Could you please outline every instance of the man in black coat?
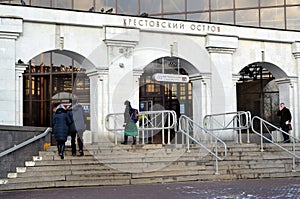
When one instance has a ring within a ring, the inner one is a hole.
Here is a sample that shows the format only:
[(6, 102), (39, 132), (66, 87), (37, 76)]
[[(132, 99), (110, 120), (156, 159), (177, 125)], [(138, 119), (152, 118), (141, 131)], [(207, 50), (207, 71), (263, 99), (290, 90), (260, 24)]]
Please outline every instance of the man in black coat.
[(291, 122), (292, 117), (291, 114), (290, 110), (287, 108), (286, 108), (284, 103), (280, 103), (280, 107), (278, 112), (277, 115), (280, 116), (280, 126), (283, 131), (287, 133), (282, 133), (284, 140), (284, 142), (288, 143), (290, 142), (290, 138), (288, 134), (289, 130), (289, 126)]

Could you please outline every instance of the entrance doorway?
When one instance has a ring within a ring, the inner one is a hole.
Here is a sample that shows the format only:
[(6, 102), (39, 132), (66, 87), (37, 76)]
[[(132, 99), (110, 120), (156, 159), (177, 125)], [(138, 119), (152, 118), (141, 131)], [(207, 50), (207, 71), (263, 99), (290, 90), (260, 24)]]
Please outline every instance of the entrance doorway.
[[(181, 59), (174, 57), (164, 57), (156, 60), (147, 65), (142, 76), (140, 78), (140, 89), (139, 91), (140, 111), (161, 110), (174, 110), (176, 113), (178, 118), (183, 114), (189, 117), (193, 117), (192, 100), (192, 83), (169, 82), (157, 81), (153, 79), (153, 75), (157, 73), (170, 74), (184, 75), (188, 75), (187, 73), (181, 64)], [(154, 135), (153, 140), (154, 143), (161, 143), (161, 132)], [(173, 131), (173, 138), (175, 134)]]
[(277, 113), (279, 105), (279, 90), (274, 77), (270, 71), (266, 67), (267, 65), (263, 62), (256, 63), (250, 64), (241, 70), (240, 73), (241, 77), (237, 84), (237, 111), (250, 111), (253, 116), (258, 116), (268, 121), (273, 124), (278, 125), (278, 120)]
[(87, 129), (90, 128), (89, 120), (90, 116), (90, 84), (89, 79), (85, 73), (85, 69), (82, 68), (81, 65), (72, 58), (61, 54), (55, 51), (51, 51), (40, 54), (29, 61), (29, 65), (26, 70), (23, 76), (23, 108), (23, 124), (26, 126), (34, 126), (45, 127), (52, 126), (52, 117), (58, 104), (69, 105), (71, 97), (76, 97), (83, 106), (85, 111), (88, 123), (87, 124)]

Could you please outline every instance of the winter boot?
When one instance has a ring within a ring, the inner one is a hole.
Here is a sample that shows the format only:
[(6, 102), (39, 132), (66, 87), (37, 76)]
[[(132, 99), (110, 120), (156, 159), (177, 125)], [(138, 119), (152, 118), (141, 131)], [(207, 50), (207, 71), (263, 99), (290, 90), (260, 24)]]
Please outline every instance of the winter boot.
[(61, 144), (60, 151), (60, 155), (61, 159), (64, 159), (64, 155), (65, 145), (63, 144)]
[(84, 156), (83, 147), (83, 141), (79, 136), (78, 134), (77, 142), (79, 147), (79, 152), (80, 156)]
[(136, 136), (133, 136), (133, 141), (132, 145), (136, 145)]
[(60, 156), (61, 146), (60, 144), (57, 144), (57, 151), (59, 156)]
[(72, 156), (76, 156), (76, 143), (75, 141), (76, 137), (76, 133), (74, 136), (74, 132), (71, 136), (71, 144)]
[(128, 144), (128, 136), (125, 135), (124, 137), (124, 141), (120, 143), (126, 145)]

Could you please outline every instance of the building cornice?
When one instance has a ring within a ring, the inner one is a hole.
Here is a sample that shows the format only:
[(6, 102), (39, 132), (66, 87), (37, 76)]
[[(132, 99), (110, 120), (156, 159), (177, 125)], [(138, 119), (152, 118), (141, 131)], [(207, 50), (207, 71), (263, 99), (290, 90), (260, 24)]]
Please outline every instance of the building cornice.
[(19, 18), (13, 17), (0, 17), (0, 38), (3, 39), (17, 39), (19, 36), (23, 31), (23, 20)]
[(234, 36), (227, 36), (211, 35), (207, 35), (206, 40), (206, 49), (207, 49), (209, 53), (214, 53), (229, 54), (233, 54), (238, 47), (238, 37)]

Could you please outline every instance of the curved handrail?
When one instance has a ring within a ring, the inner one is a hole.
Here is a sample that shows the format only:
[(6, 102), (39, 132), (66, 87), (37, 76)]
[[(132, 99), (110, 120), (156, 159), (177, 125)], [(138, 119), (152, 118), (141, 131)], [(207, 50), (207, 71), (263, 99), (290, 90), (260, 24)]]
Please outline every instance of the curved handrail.
[[(171, 114), (169, 115), (173, 116), (168, 118), (172, 118), (172, 123), (168, 123), (168, 126), (164, 126), (164, 125), (162, 122), (157, 125), (152, 125), (154, 127), (150, 127), (149, 125), (146, 126), (142, 124), (140, 128), (139, 126), (139, 130), (157, 130), (156, 126), (157, 128), (160, 124), (162, 129), (173, 129), (176, 127), (177, 123), (177, 116), (175, 111), (171, 110), (166, 110), (162, 111), (144, 111), (140, 112), (140, 116), (143, 118), (145, 117), (149, 118), (150, 116), (150, 121), (148, 118), (149, 122), (150, 122), (156, 119), (161, 115), (163, 116), (163, 114)], [(154, 117), (151, 117), (151, 115), (154, 115)], [(164, 121), (164, 118), (162, 118), (162, 121)], [(141, 121), (144, 122), (144, 120)], [(153, 122), (151, 123), (153, 124)]]
[[(124, 113), (112, 113), (107, 115), (105, 120), (106, 122), (105, 121), (105, 126), (108, 131), (123, 131), (124, 129), (123, 122), (124, 124)], [(111, 121), (113, 122), (113, 126), (111, 126)], [(119, 120), (119, 124), (117, 123)]]
[(250, 143), (250, 134), (249, 130), (251, 126), (251, 115), (250, 111), (238, 111), (236, 112), (221, 113), (217, 114), (207, 115), (203, 118), (203, 123), (205, 127), (208, 131), (217, 131), (230, 130), (234, 130), (239, 132), (239, 142), (242, 143), (242, 130), (247, 130), (247, 143)]
[[(262, 127), (264, 126), (268, 132), (269, 133), (271, 133), (266, 125), (266, 124), (279, 131), (282, 133), (289, 135), (292, 139), (293, 140), (293, 144), (295, 144), (295, 141), (300, 141), (300, 139), (299, 139), (294, 136), (290, 134), (289, 134), (281, 129), (272, 124), (265, 120), (257, 116), (254, 116), (252, 119), (252, 130), (253, 132), (261, 137), (261, 149), (263, 152), (263, 146), (262, 148), (263, 143), (263, 139), (264, 139), (273, 144), (277, 146), (291, 155), (296, 158), (300, 159), (300, 156), (296, 155), (296, 154), (291, 152), (285, 148), (283, 147), (279, 144), (271, 140), (265, 136), (263, 134)], [(260, 128), (261, 132), (260, 133), (255, 130), (253, 124), (255, 119), (258, 119), (260, 122)]]
[[(203, 124), (206, 126), (207, 130), (214, 131), (218, 130), (222, 130), (227, 129), (225, 130), (231, 129), (235, 130), (246, 129), (250, 128), (251, 120), (251, 113), (248, 111), (236, 111), (238, 112), (234, 112), (222, 113), (218, 114), (206, 115), (203, 119)], [(231, 116), (233, 117), (228, 120), (229, 121), (225, 120), (229, 118), (225, 116)], [(217, 124), (217, 128), (215, 128), (213, 124)], [(220, 118), (220, 120), (217, 119), (219, 116), (224, 118)], [(242, 120), (242, 116), (245, 120), (243, 123)], [(235, 123), (236, 121), (237, 119), (237, 123)]]
[(0, 158), (19, 149), (37, 140), (46, 136), (51, 130), (52, 132), (52, 128), (50, 127), (48, 127), (44, 132), (29, 139), (23, 142), (0, 153)]
[[(108, 131), (123, 131), (124, 129), (123, 122), (124, 124), (124, 113), (111, 113), (106, 116), (106, 121), (105, 126)], [(163, 126), (159, 128), (160, 130), (161, 128), (166, 129), (172, 129), (176, 127), (177, 123), (177, 119), (176, 112), (171, 110), (166, 110), (162, 111), (143, 111), (139, 112), (139, 115), (144, 118), (146, 116), (148, 117), (146, 118), (151, 118), (150, 122), (159, 116), (156, 114), (169, 113), (172, 115), (172, 124), (171, 124), (168, 126)], [(153, 127), (142, 125), (142, 127), (139, 127), (139, 130), (156, 130), (158, 129), (157, 126), (159, 125), (152, 125)], [(114, 121), (114, 125), (112, 128), (109, 122)], [(149, 117), (149, 115), (153, 115), (156, 117)], [(119, 124), (115, 123), (119, 120)], [(159, 123), (157, 124), (161, 124), (163, 123)]]
[[(177, 126), (177, 116), (175, 111), (171, 110), (162, 110), (160, 111), (143, 111), (139, 112), (139, 117), (142, 118), (141, 125), (138, 125), (138, 130), (142, 132), (142, 138), (144, 138), (145, 131), (164, 130), (168, 130), (168, 144), (170, 144), (170, 131), (171, 129), (175, 129)], [(124, 125), (123, 127), (124, 119), (124, 113), (111, 113), (106, 116), (105, 125), (106, 129), (111, 132), (115, 132), (115, 144), (117, 144), (117, 140), (116, 133), (119, 132), (124, 131)], [(164, 135), (164, 131), (162, 131), (163, 134), (162, 139), (162, 143), (165, 144)], [(147, 118), (147, 119), (146, 123), (143, 118)], [(142, 144), (144, 144), (144, 139), (142, 139)], [(167, 125), (165, 125), (165, 122), (167, 122)]]

